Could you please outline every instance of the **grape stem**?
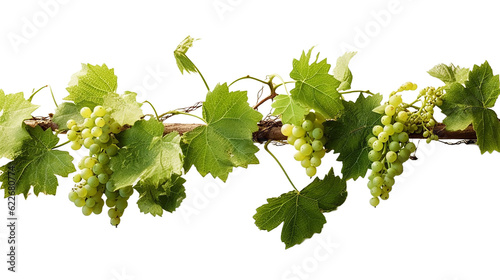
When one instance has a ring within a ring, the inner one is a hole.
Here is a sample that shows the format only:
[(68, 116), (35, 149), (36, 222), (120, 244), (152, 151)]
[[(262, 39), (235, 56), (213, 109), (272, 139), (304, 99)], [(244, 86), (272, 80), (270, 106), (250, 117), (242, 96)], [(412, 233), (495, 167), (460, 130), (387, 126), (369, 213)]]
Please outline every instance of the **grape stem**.
[(43, 86), (37, 90), (35, 91), (33, 91), (32, 95), (29, 97), (27, 101), (31, 102), (34, 97), (38, 92), (47, 87), (48, 87), (48, 85), (44, 85), (46, 86)]
[(56, 100), (51, 87), (49, 85), (49, 87), (53, 101), (56, 107), (58, 107), (58, 104)]
[(71, 142), (72, 141), (67, 141), (54, 147), (51, 149), (56, 149), (61, 147)]
[(181, 111), (175, 110), (171, 110), (173, 111), (169, 111), (160, 115), (159, 118), (160, 118), (169, 114), (174, 115), (185, 115), (189, 116), (194, 117), (202, 121), (206, 124), (206, 120), (196, 115)]
[(211, 91), (204, 77), (197, 67), (195, 67), (197, 66), (193, 64), (193, 65), (197, 72), (199, 74), (203, 81), (206, 87), (209, 92)]
[(156, 110), (152, 103), (146, 100), (146, 101), (143, 102), (143, 104), (145, 103), (149, 104), (152, 108), (158, 121), (160, 120), (160, 119)]
[(356, 93), (365, 93), (370, 95), (374, 95), (375, 94), (368, 90), (352, 90), (350, 91), (344, 91), (339, 93), (341, 94)]
[(286, 171), (280, 162), (275, 156), (269, 149), (268, 147), (269, 143), (273, 140), (269, 140), (265, 143), (264, 148), (272, 157), (273, 157), (280, 167), (290, 183), (297, 193), (299, 193), (298, 189), (297, 189), (288, 175)]

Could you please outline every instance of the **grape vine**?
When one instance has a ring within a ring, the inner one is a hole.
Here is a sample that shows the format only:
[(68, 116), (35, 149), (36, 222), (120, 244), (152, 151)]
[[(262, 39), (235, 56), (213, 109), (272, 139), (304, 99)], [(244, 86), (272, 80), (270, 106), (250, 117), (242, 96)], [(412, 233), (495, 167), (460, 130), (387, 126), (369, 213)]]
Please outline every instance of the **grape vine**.
[[(288, 249), (321, 232), (326, 220), (325, 214), (336, 210), (347, 199), (347, 182), (366, 177), (369, 190), (369, 203), (375, 207), (388, 198), (404, 168), (404, 163), (418, 152), (411, 138), (424, 138), (427, 143), (449, 139), (465, 139), (478, 146), (481, 153), (500, 151), (500, 123), (493, 108), (500, 93), (499, 75), (494, 75), (488, 62), (468, 68), (442, 64), (433, 67), (428, 73), (442, 81), (442, 85), (419, 88), (415, 83), (407, 82), (386, 96), (366, 90), (351, 90), (353, 76), (348, 64), (356, 53), (347, 53), (338, 59), (333, 70), (326, 59), (319, 60), (319, 52), (314, 58), (312, 48), (293, 61), (289, 82), (275, 74), (262, 79), (247, 75), (229, 83), (218, 83), (213, 88), (187, 54), (196, 40), (188, 35), (173, 52), (180, 73), (198, 73), (208, 91), (205, 101), (189, 108), (170, 110), (161, 113), (147, 100), (137, 101), (137, 94), (132, 92), (117, 93), (117, 79), (113, 70), (104, 65), (82, 64), (82, 69), (71, 77), (64, 103), (57, 104), (53, 114), (46, 117), (32, 117), (33, 112), (40, 107), (31, 102), (47, 88), (34, 91), (27, 100), (22, 93), (6, 94), (0, 89), (0, 150), (0, 156), (11, 160), (0, 168), (0, 182), (6, 198), (10, 193), (6, 188), (14, 182), (16, 195), (40, 194), (55, 195), (59, 184), (56, 175), (63, 177), (73, 176), (74, 187), (61, 186), (68, 194), (69, 201), (79, 207), (84, 215), (101, 214), (106, 204), (112, 227), (126, 221), (124, 214), (132, 194), (138, 193), (137, 206), (141, 212), (155, 216), (177, 210), (186, 196), (183, 175), (194, 169), (203, 176), (209, 175), (225, 182), (233, 169), (259, 163), (256, 153), (261, 145), (273, 157), (288, 179), (293, 190), (270, 199), (256, 210), (255, 223), (260, 230), (272, 231), (282, 224), (281, 239)], [(268, 145), (277, 142), (293, 145), (296, 151), (291, 157), (299, 161), (311, 183), (298, 189)], [(248, 78), (268, 88), (270, 94), (253, 106), (249, 105), (247, 91), (232, 91), (233, 85)], [(341, 170), (330, 169), (326, 175), (316, 174), (326, 153), (334, 153), (342, 164)], [(200, 124), (183, 124), (168, 122), (177, 115), (196, 117)], [(76, 160), (63, 148), (67, 145), (74, 150), (87, 149), (88, 155)], [(263, 116), (257, 109), (266, 102), (271, 103), (273, 116)], [(436, 119), (435, 110), (440, 110), (446, 117), (442, 120)], [(148, 104), (152, 112), (146, 114), (142, 104)], [(346, 96), (357, 94), (355, 100), (349, 101)], [(201, 106), (201, 115), (194, 113)]]

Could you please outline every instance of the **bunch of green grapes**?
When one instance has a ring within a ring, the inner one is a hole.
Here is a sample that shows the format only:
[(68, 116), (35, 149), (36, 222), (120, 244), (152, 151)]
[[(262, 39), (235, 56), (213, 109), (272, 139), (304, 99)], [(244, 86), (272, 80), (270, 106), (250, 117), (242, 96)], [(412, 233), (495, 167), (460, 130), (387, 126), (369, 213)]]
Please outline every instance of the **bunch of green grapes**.
[[(389, 194), (395, 182), (395, 176), (403, 174), (403, 163), (407, 161), (416, 149), (415, 145), (409, 140), (408, 130), (406, 124), (410, 115), (402, 102), (402, 95), (392, 95), (388, 103), (385, 107), (385, 113), (381, 120), (381, 125), (374, 126), (372, 130), (373, 135), (368, 141), (368, 145), (371, 150), (368, 155), (369, 160), (372, 162), (371, 167), (372, 172), (369, 176), (369, 181), (367, 185), (370, 190), (372, 197), (370, 200), (370, 204), (375, 207), (379, 204), (380, 199), (385, 200), (389, 198)], [(415, 85), (410, 83), (407, 88), (413, 89)]]
[(433, 140), (438, 140), (438, 136), (433, 133), (433, 129), (436, 124), (436, 122), (433, 116), (434, 112), (434, 106), (442, 106), (442, 96), (444, 93), (442, 88), (435, 89), (434, 87), (427, 87), (420, 91), (418, 98), (423, 98), (421, 108), (417, 111), (410, 114), (409, 119), (407, 126), (409, 133), (422, 133), (423, 137), (426, 138), (426, 142), (429, 143)]
[(310, 177), (314, 176), (317, 172), (316, 168), (321, 165), (321, 160), (325, 155), (326, 151), (324, 147), (326, 140), (324, 136), (324, 127), (322, 123), (326, 120), (320, 113), (309, 112), (304, 118), (301, 125), (297, 126), (292, 124), (284, 124), (281, 129), (282, 134), (286, 136), (289, 144), (293, 145), (297, 151), (294, 156), (295, 160), (300, 161), (302, 166), (306, 169), (306, 174)]
[[(117, 141), (114, 135), (121, 131), (121, 126), (110, 117), (111, 109), (107, 109), (101, 106), (97, 106), (92, 110), (87, 107), (82, 108), (80, 113), (84, 120), (83, 124), (78, 124), (73, 120), (68, 120), (67, 125), (69, 130), (67, 133), (68, 140), (72, 141), (71, 149), (78, 150), (83, 146), (89, 150), (89, 155), (82, 158), (77, 167), (81, 170), (72, 178), (76, 185), (69, 194), (69, 199), (78, 207), (82, 207), (82, 213), (87, 216), (93, 213), (99, 215), (102, 211), (105, 203), (109, 208), (108, 215), (113, 226), (117, 226), (120, 222), (120, 218), (128, 204), (127, 200), (134, 193), (131, 187), (114, 191), (114, 186), (110, 178), (113, 173), (109, 166), (110, 157), (115, 156), (118, 151)], [(104, 193), (107, 198), (105, 202), (102, 197)]]

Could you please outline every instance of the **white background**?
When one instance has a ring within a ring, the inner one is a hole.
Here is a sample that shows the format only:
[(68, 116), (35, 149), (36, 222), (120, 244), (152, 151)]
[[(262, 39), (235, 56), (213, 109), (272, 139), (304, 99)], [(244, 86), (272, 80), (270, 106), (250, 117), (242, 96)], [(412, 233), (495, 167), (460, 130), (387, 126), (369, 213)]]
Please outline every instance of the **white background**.
[[(266, 198), (276, 196), (291, 189), (276, 163), (263, 151), (256, 154), (262, 164), (236, 170), (225, 184), (210, 177), (202, 178), (192, 169), (186, 177), (187, 197), (177, 212), (156, 218), (139, 212), (133, 195), (119, 228), (112, 228), (106, 215), (86, 217), (66, 197), (72, 181), (61, 177), (57, 196), (31, 196), (18, 202), (18, 273), (6, 272), (7, 200), (0, 200), (0, 279), (309, 279), (426, 279), (455, 280), (500, 278), (500, 214), (499, 157), (497, 153), (481, 155), (476, 146), (425, 145), (422, 141), (417, 154), (419, 161), (405, 163), (405, 172), (397, 181), (390, 198), (375, 209), (368, 204), (370, 196), (365, 179), (348, 182), (348, 201), (336, 211), (326, 214), (327, 222), (320, 234), (286, 251), (280, 240), (281, 227), (269, 233), (257, 229), (252, 218), (256, 208), (264, 203)], [(489, 61), (495, 72), (500, 70), (498, 5), (493, 1), (425, 1), (395, 0), (367, 1), (253, 1), (237, 0), (179, 1), (2, 1), (0, 6), (0, 87), (7, 93), (24, 91), (26, 98), (33, 88), (51, 85), (58, 101), (67, 95), (65, 88), (72, 74), (80, 69), (80, 63), (107, 64), (118, 76), (119, 91), (136, 90), (140, 99), (152, 101), (160, 112), (191, 105), (203, 100), (206, 90), (198, 75), (180, 75), (171, 52), (188, 34), (200, 39), (188, 54), (204, 74), (211, 87), (248, 74), (261, 78), (276, 73), (288, 81), (293, 59), (312, 46), (332, 63), (347, 49), (356, 48), (359, 52), (350, 65), (354, 75), (353, 89), (367, 89), (387, 95), (406, 81), (413, 81), (421, 87), (442, 85), (425, 72), (438, 63), (453, 63), (467, 67)], [(310, 181), (293, 157), (293, 147), (271, 147), (290, 173), (296, 185), (306, 186)], [(43, 106), (34, 115), (46, 115), (54, 110), (49, 91), (44, 89), (32, 101)], [(232, 89), (248, 90), (250, 103), (254, 105), (260, 84), (244, 81)], [(330, 154), (317, 173), (324, 174), (332, 165), (338, 175), (341, 166)], [(196, 120), (179, 117), (171, 120), (181, 122)], [(263, 106), (260, 111), (267, 115), (270, 106)]]

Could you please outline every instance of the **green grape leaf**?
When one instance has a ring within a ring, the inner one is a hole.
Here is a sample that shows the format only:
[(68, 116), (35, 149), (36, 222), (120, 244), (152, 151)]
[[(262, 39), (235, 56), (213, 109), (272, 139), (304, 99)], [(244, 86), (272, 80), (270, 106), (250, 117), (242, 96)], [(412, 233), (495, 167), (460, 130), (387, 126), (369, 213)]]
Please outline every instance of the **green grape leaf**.
[(284, 124), (288, 123), (289, 124), (301, 125), (304, 118), (304, 115), (308, 113), (308, 110), (293, 100), (290, 95), (284, 95), (282, 94), (275, 97), (273, 102), (271, 106), (275, 109), (272, 114), (276, 116), (281, 115), (281, 119)]
[(227, 84), (220, 85), (218, 84), (213, 91), (208, 93), (205, 101), (203, 105), (203, 117), (207, 125), (200, 126), (191, 131), (183, 135), (183, 150), (186, 157), (184, 167), (187, 173), (192, 165), (196, 166), (198, 172), (203, 176), (211, 173), (214, 178), (218, 177), (225, 182), (229, 174), (234, 167), (246, 167), (250, 164), (258, 164), (258, 160), (254, 154), (259, 150), (254, 144), (252, 140), (252, 133), (258, 130), (258, 121), (262, 120), (262, 115), (250, 107), (247, 101), (247, 93), (242, 91), (230, 92)]
[(330, 66), (325, 59), (317, 63), (318, 56), (313, 63), (309, 64), (311, 56), (312, 47), (306, 55), (303, 51), (300, 60), (293, 59), (293, 69), (290, 74), (290, 77), (295, 80), (295, 88), (290, 91), (293, 99), (300, 104), (305, 107), (311, 108), (320, 113), (325, 117), (333, 119), (341, 112), (343, 108), (341, 100), (341, 96), (337, 90), (340, 85), (340, 81), (336, 80), (332, 75), (328, 74)]
[(338, 206), (342, 205), (347, 197), (346, 184), (344, 180), (336, 177), (332, 168), (322, 181), (317, 178), (300, 192), (293, 191), (285, 193), (278, 197), (267, 199), (267, 203), (259, 207), (254, 215), (255, 223), (259, 229), (270, 231), (274, 229), (283, 223), (281, 238), (287, 249), (295, 245), (302, 243), (305, 239), (310, 238), (316, 233), (320, 233), (326, 220), (322, 212), (327, 212), (336, 210)]
[(465, 82), (465, 86), (459, 83), (455, 83), (450, 86), (443, 97), (443, 103), (440, 107), (446, 117), (443, 121), (447, 130), (463, 130), (472, 123), (474, 129), (477, 135), (477, 143), (482, 154), (486, 152), (500, 151), (500, 124), (498, 120), (497, 115), (491, 108), (494, 106), (500, 92), (500, 84), (498, 75), (494, 76), (491, 68), (487, 61), (480, 66), (475, 65), (469, 76), (469, 80)]
[(351, 88), (351, 85), (353, 77), (352, 73), (348, 67), (350, 61), (354, 56), (357, 52), (346, 52), (346, 53), (337, 59), (337, 62), (333, 72), (335, 79), (336, 79), (341, 82), (338, 88), (338, 90), (347, 90)]
[(111, 158), (110, 167), (114, 172), (112, 177), (116, 190), (128, 186), (133, 185), (140, 179), (151, 185), (157, 185), (171, 177), (173, 173), (181, 174), (183, 163), (183, 157), (180, 145), (181, 137), (175, 132), (163, 136), (164, 128), (163, 124), (155, 119), (137, 121), (134, 126), (116, 135), (121, 147), (117, 155)]
[(36, 110), (39, 106), (33, 104), (25, 99), (22, 93), (10, 94), (6, 95), (3, 90), (0, 90), (0, 158), (4, 157), (12, 159), (17, 155), (21, 147), (23, 140), (29, 138), (29, 135), (23, 127), (24, 121), (26, 119), (30, 119), (32, 112)]
[(141, 180), (134, 188), (139, 192), (139, 198), (137, 202), (140, 211), (146, 214), (149, 213), (154, 216), (162, 216), (164, 210), (172, 213), (174, 211), (178, 208), (185, 197), (186, 197), (184, 184), (185, 180), (177, 174), (173, 174), (172, 178), (160, 183), (159, 186), (151, 185)]
[(53, 150), (59, 141), (58, 137), (54, 135), (50, 129), (44, 131), (41, 127), (37, 126), (33, 128), (26, 125), (26, 130), (30, 137), (22, 142), (21, 153), (13, 160), (0, 168), (3, 173), (0, 177), (2, 184), (2, 188), (5, 189), (5, 197), (9, 195), (7, 190), (9, 183), (16, 185), (15, 194), (23, 194), (26, 198), (31, 186), (33, 186), (33, 190), (36, 196), (41, 192), (46, 194), (55, 195), (58, 184), (55, 174), (65, 177), (76, 170), (72, 162), (73, 158), (68, 152), (64, 151)]
[(104, 101), (104, 97), (111, 93), (115, 93), (117, 88), (117, 78), (114, 73), (114, 69), (109, 69), (104, 63), (102, 66), (87, 64), (82, 64), (82, 70), (74, 74), (71, 79), (67, 88), (69, 95), (63, 99), (65, 100), (72, 101), (80, 108), (86, 106), (92, 108), (97, 105), (101, 105)]
[(449, 85), (456, 82), (462, 84), (463, 84), (467, 81), (469, 73), (470, 72), (468, 68), (463, 68), (456, 66), (452, 64), (448, 65), (443, 64), (439, 64), (434, 67), (430, 70), (428, 72), (430, 75), (441, 80), (446, 84)]
[(120, 95), (113, 93), (106, 96), (104, 98), (103, 106), (107, 108), (112, 108), (111, 117), (122, 126), (125, 125), (132, 125), (144, 115), (141, 109), (142, 103), (137, 102), (136, 99), (137, 94), (133, 92), (126, 91), (124, 94)]
[(328, 140), (325, 146), (328, 149), (333, 149), (335, 153), (339, 153), (338, 161), (342, 161), (343, 164), (342, 169), (343, 179), (347, 180), (351, 178), (355, 180), (359, 177), (364, 177), (370, 165), (368, 157), (369, 148), (366, 141), (372, 136), (372, 128), (380, 122), (381, 115), (371, 110), (379, 106), (383, 96), (377, 94), (365, 98), (361, 93), (355, 102), (349, 101), (343, 101), (345, 109), (347, 113), (342, 115), (339, 119), (325, 122), (325, 134)]
[(64, 102), (57, 107), (53, 117), (52, 121), (57, 124), (60, 130), (66, 130), (68, 129), (66, 125), (67, 121), (71, 119), (75, 120), (78, 123), (83, 123), (84, 119), (80, 113), (80, 109), (82, 108), (77, 107), (74, 103), (66, 102)]
[(192, 61), (188, 58), (186, 54), (189, 49), (193, 46), (193, 42), (197, 40), (199, 40), (191, 37), (192, 36), (188, 36), (179, 44), (174, 52), (174, 56), (176, 60), (177, 65), (182, 74), (185, 70), (188, 73), (194, 73), (198, 72), (198, 70)]

